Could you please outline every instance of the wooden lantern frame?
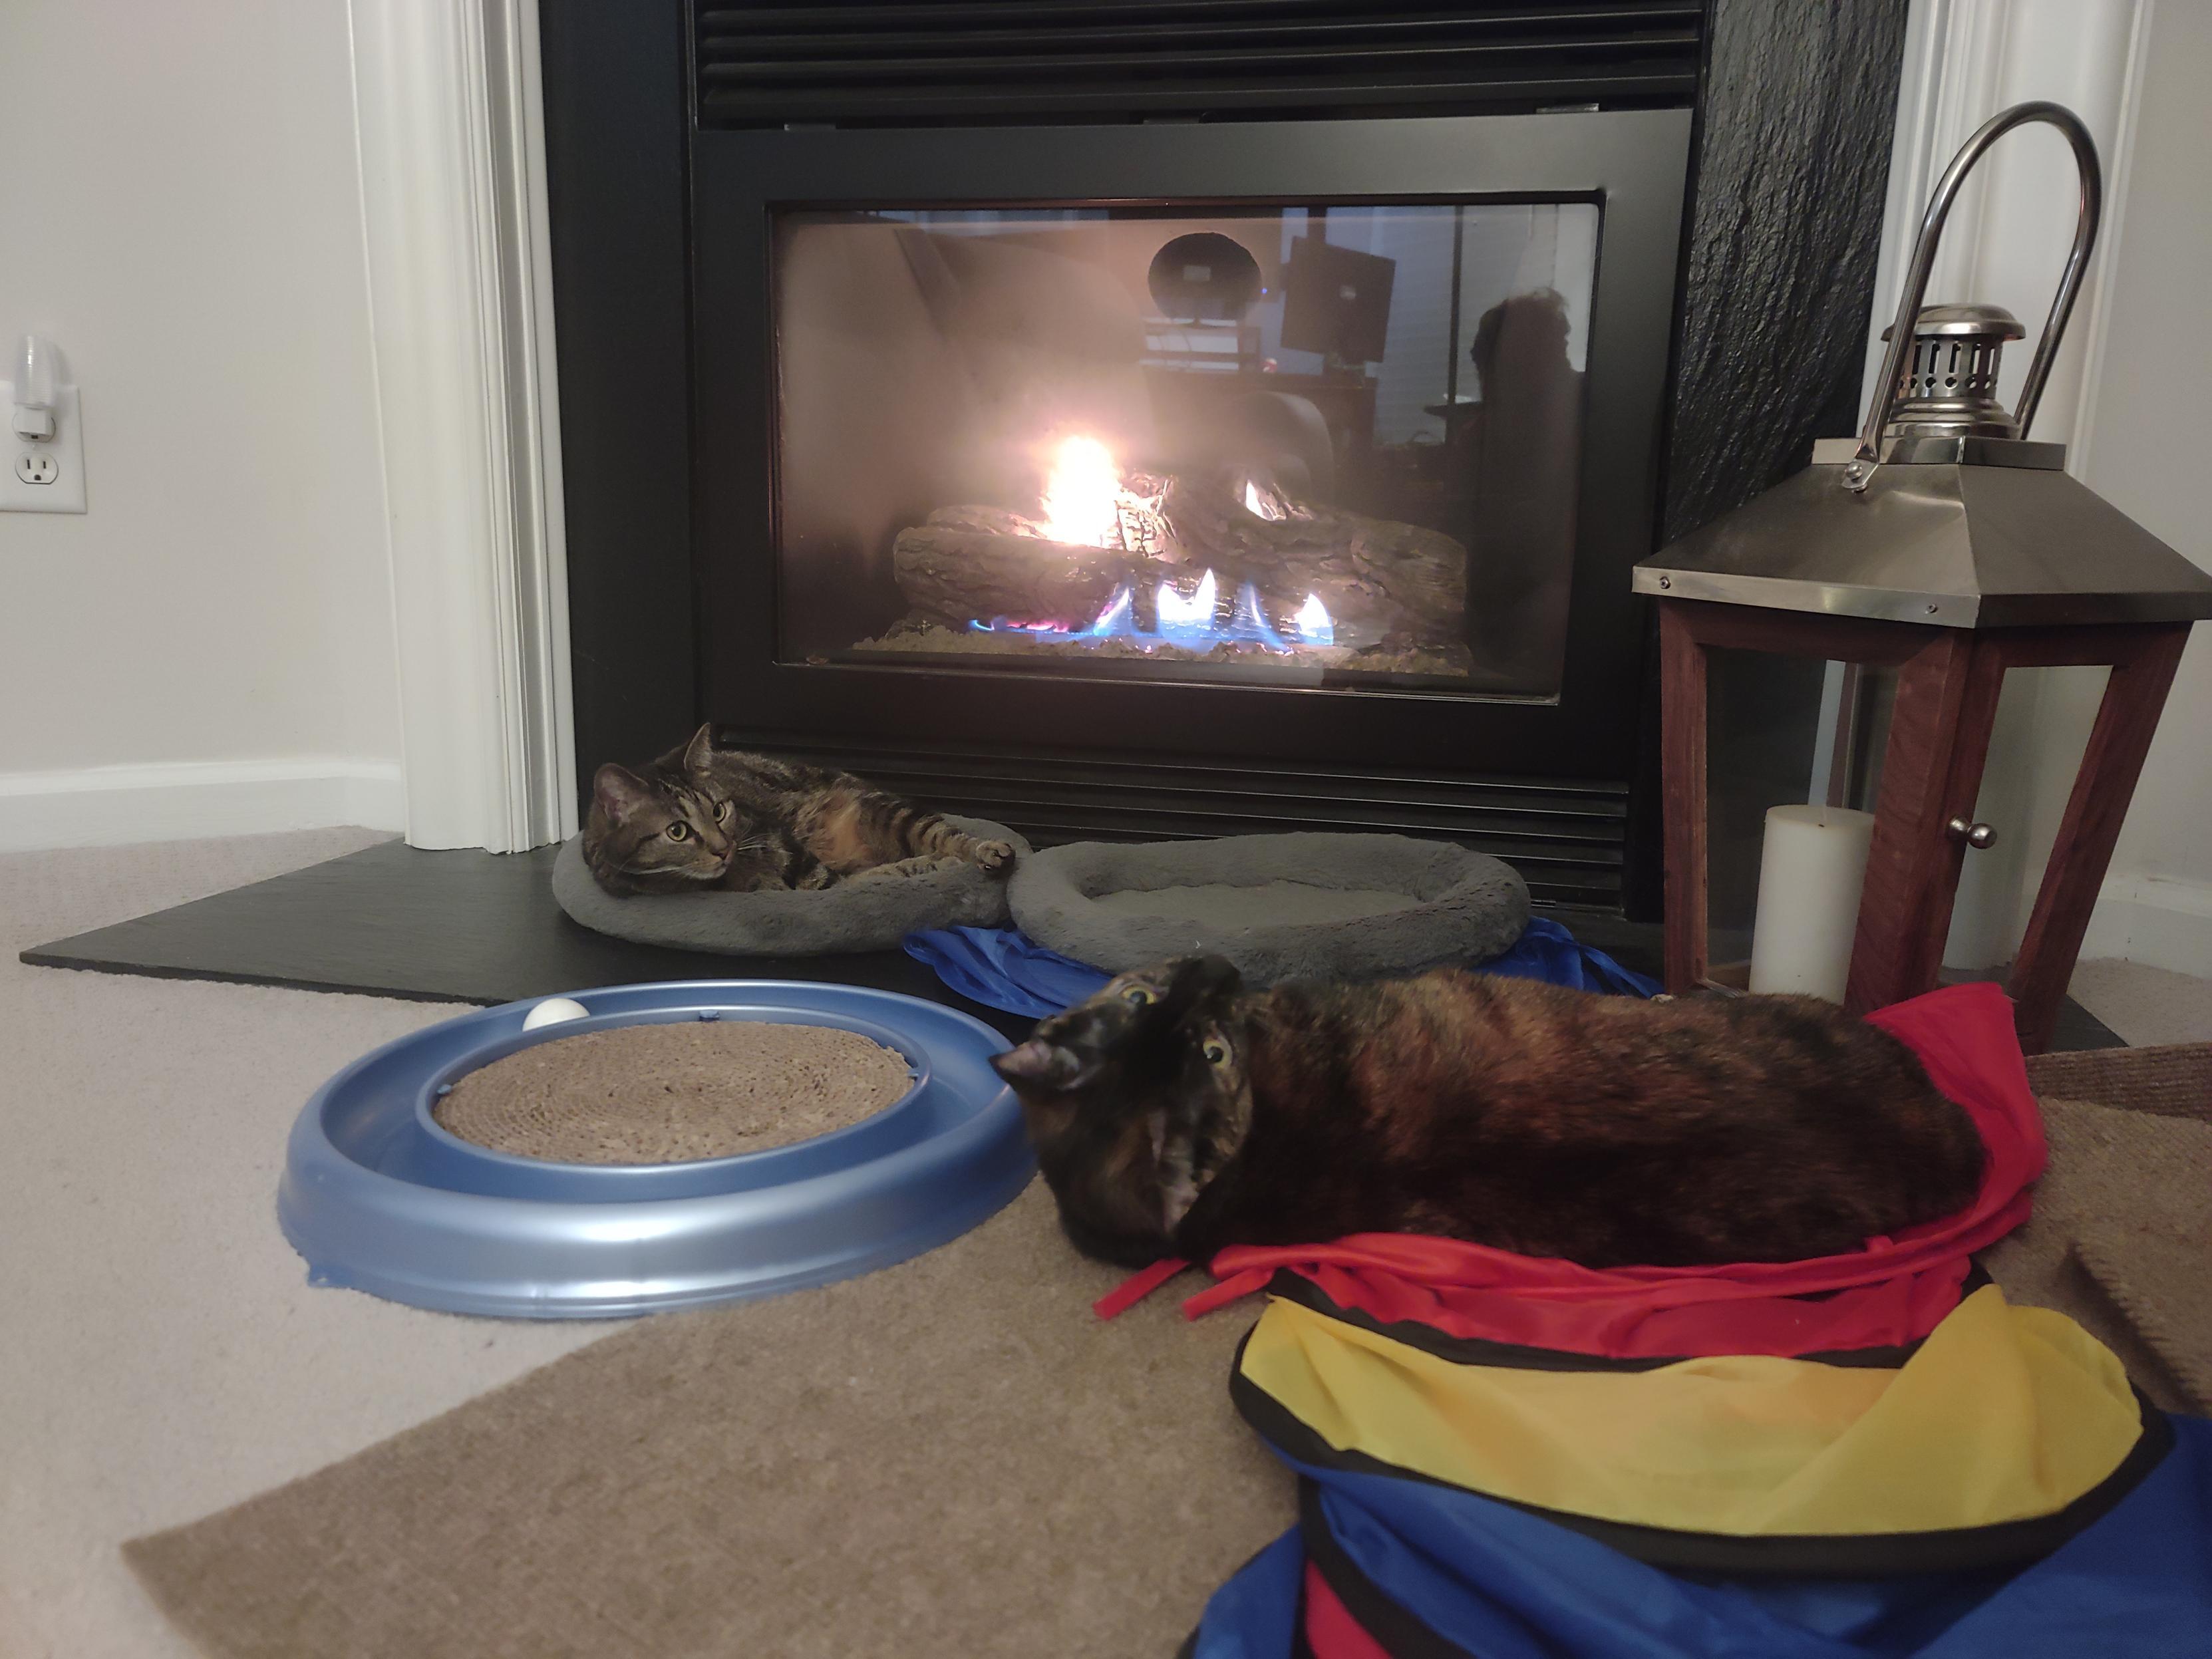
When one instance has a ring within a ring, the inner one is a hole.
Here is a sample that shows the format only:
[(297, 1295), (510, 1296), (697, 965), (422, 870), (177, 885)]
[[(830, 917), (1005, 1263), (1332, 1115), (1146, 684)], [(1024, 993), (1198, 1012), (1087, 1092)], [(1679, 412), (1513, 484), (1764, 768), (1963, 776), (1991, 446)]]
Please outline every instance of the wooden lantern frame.
[(2024, 1052), (2047, 1049), (2071, 974), (2191, 628), (2189, 622), (2034, 626), (1980, 630), (1759, 608), (1709, 600), (1660, 599), (1667, 986), (1677, 994), (1708, 985), (1707, 653), (1726, 647), (1899, 670), (1846, 993), (1846, 1007), (1858, 1013), (1929, 991), (1936, 984), (1967, 842), (1951, 826), (1972, 816), (2005, 672), (2013, 668), (2109, 665), (2110, 677), (2008, 985)]

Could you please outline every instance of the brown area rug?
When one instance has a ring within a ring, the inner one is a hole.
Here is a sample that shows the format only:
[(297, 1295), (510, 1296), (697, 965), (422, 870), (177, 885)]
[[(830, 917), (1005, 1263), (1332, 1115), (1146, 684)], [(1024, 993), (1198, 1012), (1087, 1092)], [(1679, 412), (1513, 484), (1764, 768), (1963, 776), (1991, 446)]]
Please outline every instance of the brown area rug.
[[(1048, 1195), (1040, 1186), (969, 1237), (915, 1261), (864, 1279), (764, 1303), (648, 1320), (340, 1464), (200, 1522), (128, 1544), (125, 1555), (155, 1599), (215, 1659), (617, 1659), (775, 1654), (778, 1659), (1165, 1655), (1188, 1632), (1212, 1588), (1291, 1519), (1291, 1483), (1227, 1406), (1227, 1365), (1250, 1314), (1233, 1311), (1186, 1326), (1170, 1292), (1103, 1325), (1087, 1305), (1121, 1275), (1075, 1257), (1057, 1234)], [(2093, 1060), (2101, 1106), (2045, 1101), (2054, 1156), (2032, 1224), (1988, 1255), (1990, 1270), (2014, 1298), (2061, 1307), (2110, 1343), (2160, 1404), (2212, 1409), (2212, 1318), (2203, 1272), (2212, 1221), (2212, 1105), (2186, 1091), (2212, 1046), (2033, 1061), (2039, 1090), (2075, 1080), (2059, 1064)]]
[(655, 1659), (759, 1655), (787, 1659), (1166, 1655), (1188, 1632), (1212, 1589), (1293, 1518), (1291, 1481), (1232, 1413), (1225, 1393), (1231, 1352), (1251, 1317), (1240, 1310), (1186, 1325), (1170, 1293), (1102, 1324), (1087, 1305), (1122, 1275), (1073, 1256), (1041, 1183), (978, 1231), (923, 1258), (866, 1278), (769, 1301), (646, 1321), (337, 1465), (203, 1521), (127, 1544), (126, 1558), (167, 1614), (216, 1659)]
[(2052, 1150), (2051, 1170), (2037, 1193), (2035, 1219), (1987, 1255), (1985, 1263), (2011, 1295), (2069, 1312), (2112, 1348), (2153, 1399), (2168, 1408), (2212, 1413), (2212, 1043), (2047, 1054), (2027, 1060), (2029, 1079), (2042, 1101)]
[(1983, 1255), (1989, 1272), (2014, 1299), (2057, 1308), (2076, 1319), (2119, 1356), (2144, 1392), (2166, 1409), (2212, 1413), (2212, 1299), (2204, 1285), (2212, 1261), (2212, 1123), (2046, 1097), (2041, 1103), (2052, 1155), (2030, 1222)]
[(2190, 1409), (2212, 1415), (2212, 1203), (2203, 1197), (2212, 1178), (2201, 1144), (2193, 1171), (2199, 1183), (2196, 1212), (2176, 1224), (2161, 1220), (2100, 1221), (2087, 1224), (2072, 1248), (2075, 1259), (2130, 1328), (2160, 1359), (2179, 1385)]
[(2212, 1121), (2212, 1043), (2197, 1042), (2136, 1048), (2116, 1048), (2048, 1054), (2027, 1060), (2028, 1079), (2039, 1097), (2095, 1102), (2112, 1108)]

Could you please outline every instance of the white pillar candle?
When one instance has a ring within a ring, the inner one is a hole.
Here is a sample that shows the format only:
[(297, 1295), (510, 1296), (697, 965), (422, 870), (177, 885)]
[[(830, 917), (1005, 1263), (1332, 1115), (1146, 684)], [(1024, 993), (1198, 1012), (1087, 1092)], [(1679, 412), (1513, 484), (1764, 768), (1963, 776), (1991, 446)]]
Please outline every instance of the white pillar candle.
[(1844, 1000), (1875, 818), (1873, 814), (1844, 808), (1805, 805), (1770, 808), (1765, 819), (1749, 981), (1752, 993), (1803, 993), (1839, 1004)]

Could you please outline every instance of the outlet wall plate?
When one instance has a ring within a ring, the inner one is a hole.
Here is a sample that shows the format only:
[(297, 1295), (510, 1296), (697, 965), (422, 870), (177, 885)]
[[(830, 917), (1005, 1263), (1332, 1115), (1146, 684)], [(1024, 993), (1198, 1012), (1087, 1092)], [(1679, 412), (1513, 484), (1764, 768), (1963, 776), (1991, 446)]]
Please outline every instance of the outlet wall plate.
[[(84, 514), (87, 508), (82, 434), (78, 388), (71, 385), (56, 388), (54, 411), (56, 431), (51, 439), (36, 441), (22, 440), (13, 430), (14, 385), (0, 380), (0, 512)], [(27, 456), (52, 463), (52, 483), (34, 483), (22, 475), (48, 471), (45, 465), (25, 465)]]

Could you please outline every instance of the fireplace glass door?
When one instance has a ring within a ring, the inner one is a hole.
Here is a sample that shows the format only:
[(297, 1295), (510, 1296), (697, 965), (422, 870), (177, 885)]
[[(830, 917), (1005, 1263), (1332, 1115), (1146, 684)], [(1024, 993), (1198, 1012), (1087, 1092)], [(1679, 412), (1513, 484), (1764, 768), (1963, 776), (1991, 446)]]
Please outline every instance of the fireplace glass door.
[(1565, 665), (1600, 219), (1595, 201), (1488, 199), (1395, 204), (1333, 201), (1188, 209), (1083, 207), (776, 209), (772, 228), (777, 655), (779, 661), (1554, 699)]

